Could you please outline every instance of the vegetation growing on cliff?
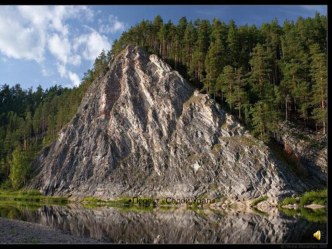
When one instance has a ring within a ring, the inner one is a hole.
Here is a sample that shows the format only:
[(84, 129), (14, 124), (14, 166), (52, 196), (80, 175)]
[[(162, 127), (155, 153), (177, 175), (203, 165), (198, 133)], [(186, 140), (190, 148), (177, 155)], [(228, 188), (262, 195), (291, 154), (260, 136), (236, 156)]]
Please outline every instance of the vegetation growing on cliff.
[(194, 85), (212, 96), (250, 128), (255, 135), (263, 141), (267, 141), (278, 132), (276, 125), (278, 121), (284, 119), (325, 133), (327, 125), (327, 70), (326, 66), (327, 44), (327, 17), (317, 14), (314, 18), (300, 18), (295, 22), (285, 21), (281, 27), (276, 19), (259, 27), (246, 25), (237, 26), (233, 20), (226, 24), (215, 18), (212, 23), (207, 20), (188, 21), (184, 16), (176, 25), (171, 22), (165, 23), (159, 15), (152, 21), (144, 20), (124, 33), (114, 44), (111, 51), (101, 53), (95, 61), (93, 69), (88, 71), (79, 87), (71, 89), (64, 88), (56, 85), (46, 90), (39, 86), (35, 92), (31, 89), (23, 90), (19, 84), (11, 88), (7, 85), (0, 86), (0, 183), (3, 188), (13, 188), (18, 189), (31, 177), (30, 162), (42, 148), (54, 141), (58, 133), (73, 117), (87, 89), (95, 78), (106, 70), (108, 62), (128, 44), (135, 44), (161, 56)]
[(175, 25), (171, 21), (165, 22), (159, 15), (152, 21), (144, 20), (124, 33), (114, 44), (111, 54), (116, 55), (128, 44), (135, 44), (144, 48), (150, 52), (158, 54), (189, 80), (193, 85), (210, 94), (226, 107), (244, 123), (262, 140), (266, 141), (277, 132), (277, 121), (286, 120), (326, 133), (327, 109), (327, 17), (317, 13), (314, 18), (298, 18), (297, 22), (285, 21), (281, 26), (276, 19), (259, 27), (246, 25), (238, 26), (232, 20), (227, 24), (215, 18), (212, 23), (207, 20), (188, 21), (184, 16)]

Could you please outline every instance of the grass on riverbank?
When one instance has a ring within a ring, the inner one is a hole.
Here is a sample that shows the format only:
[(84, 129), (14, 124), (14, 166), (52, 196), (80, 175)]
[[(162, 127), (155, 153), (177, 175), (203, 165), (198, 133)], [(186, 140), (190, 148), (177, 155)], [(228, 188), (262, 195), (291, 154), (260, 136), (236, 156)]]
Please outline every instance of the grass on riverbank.
[(50, 196), (46, 196), (42, 194), (37, 190), (22, 190), (18, 191), (4, 190), (0, 190), (0, 200), (3, 201), (7, 201), (28, 202), (32, 202), (46, 204), (53, 204), (64, 205), (68, 203), (68, 199), (66, 197)]
[[(137, 200), (137, 197), (121, 197), (116, 199), (110, 200), (102, 200), (92, 196), (84, 197), (81, 203), (82, 203), (84, 207), (89, 208), (94, 208), (102, 206), (108, 206), (122, 209), (126, 211), (151, 211), (155, 208), (166, 210), (176, 209), (181, 207), (181, 203), (172, 202), (172, 201), (160, 198), (161, 199), (155, 199), (147, 197), (139, 197)], [(198, 204), (195, 202), (190, 203), (186, 203), (186, 209), (196, 211), (202, 209), (202, 204)]]
[(323, 206), (327, 205), (327, 189), (323, 189), (323, 190), (312, 191), (306, 192), (302, 195), (297, 197), (287, 197), (279, 203), (279, 207), (280, 207), (291, 204), (296, 204), (300, 207), (304, 207), (306, 205), (314, 204), (323, 205)]
[[(288, 197), (279, 203), (278, 207), (281, 212), (288, 216), (298, 216), (303, 218), (311, 222), (326, 223), (327, 221), (327, 208), (321, 208), (315, 209), (305, 208), (306, 205), (315, 204), (326, 206), (327, 204), (327, 189), (322, 190), (312, 191), (307, 192), (300, 196), (296, 197)], [(299, 207), (296, 209), (283, 208), (284, 206), (289, 205), (293, 205), (295, 204)]]
[(95, 197), (91, 196), (85, 196), (81, 202), (82, 203), (84, 207), (92, 208), (100, 206), (122, 207), (124, 207), (132, 206), (133, 205), (132, 200), (132, 198), (126, 198), (126, 197), (114, 199), (115, 200), (105, 200), (99, 199)]

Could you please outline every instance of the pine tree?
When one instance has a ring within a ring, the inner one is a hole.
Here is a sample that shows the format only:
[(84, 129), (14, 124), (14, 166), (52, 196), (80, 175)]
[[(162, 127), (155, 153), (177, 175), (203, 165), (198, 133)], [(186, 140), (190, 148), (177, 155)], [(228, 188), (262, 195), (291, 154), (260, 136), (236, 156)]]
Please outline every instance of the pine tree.
[(322, 124), (323, 128), (323, 133), (326, 134), (327, 130), (326, 128), (327, 126), (327, 75), (326, 58), (324, 53), (319, 50), (319, 45), (315, 44), (310, 47), (311, 53), (311, 74), (313, 81), (313, 94), (312, 99), (313, 113), (313, 117), (316, 121), (318, 123)]
[(270, 88), (271, 70), (272, 72), (271, 67), (270, 58), (263, 46), (261, 44), (257, 44), (252, 53), (251, 54), (251, 58), (249, 62), (251, 67), (250, 78), (250, 82), (254, 92), (258, 98), (259, 99), (264, 99), (266, 94), (266, 89)]
[(211, 35), (211, 41), (207, 55), (205, 59), (205, 64), (206, 72), (207, 72), (205, 81), (204, 88), (208, 90), (209, 93), (214, 95), (214, 99), (217, 91), (216, 86), (216, 82), (217, 78), (221, 72), (222, 69), (224, 64), (223, 57), (226, 54), (223, 54), (224, 50), (223, 45), (221, 39), (221, 24), (219, 20), (215, 19), (214, 19), (213, 23), (213, 27)]
[(238, 33), (238, 29), (236, 25), (234, 20), (231, 20), (229, 23), (228, 27), (227, 42), (227, 48), (228, 54), (227, 56), (228, 60), (227, 64), (228, 64), (234, 67), (239, 67), (240, 51), (241, 53), (240, 44), (240, 38)]
[(267, 105), (263, 101), (259, 101), (253, 106), (251, 110), (252, 118), (253, 134), (255, 135), (261, 140), (265, 142), (266, 142), (270, 139), (269, 138), (266, 125), (267, 124), (266, 119), (266, 114), (268, 109)]
[(160, 56), (162, 53), (162, 45), (161, 47), (162, 41), (161, 42), (160, 37), (159, 33), (161, 30), (163, 26), (163, 20), (160, 15), (158, 15), (154, 18), (153, 23), (153, 28), (154, 26), (153, 33), (154, 33), (156, 38), (154, 42), (154, 50), (159, 52)]
[(32, 116), (31, 112), (28, 111), (26, 115), (25, 120), (22, 124), (23, 127), (22, 128), (23, 132), (22, 130), (23, 144), (23, 148), (25, 151), (29, 149), (29, 146), (33, 132)]
[(9, 177), (13, 188), (16, 189), (20, 188), (23, 184), (24, 185), (27, 179), (30, 172), (30, 168), (28, 160), (28, 158), (25, 153), (19, 150), (20, 149), (15, 149), (12, 154), (12, 159), (10, 163), (10, 172)]
[(278, 63), (278, 59), (279, 61), (281, 57), (281, 42), (282, 30), (278, 23), (277, 19), (275, 19), (269, 24), (263, 24), (261, 28), (262, 30), (263, 35), (265, 38), (265, 42), (267, 49), (267, 50), (270, 55), (272, 67), (272, 82), (274, 85), (279, 84), (280, 80), (280, 71)]
[(188, 22), (186, 18), (187, 17), (181, 17), (176, 28), (178, 41), (176, 45), (177, 47), (178, 45), (177, 50), (179, 54), (178, 57), (179, 57), (178, 62), (182, 64), (186, 63), (185, 62), (185, 48), (184, 50), (185, 44), (185, 35), (187, 28)]
[(229, 65), (224, 67), (223, 72), (219, 75), (217, 80), (217, 84), (223, 95), (224, 97), (225, 95), (225, 100), (228, 104), (230, 109), (230, 111), (232, 111), (235, 103), (235, 96), (234, 92), (235, 88), (235, 77), (234, 68), (231, 66)]
[(265, 101), (258, 101), (253, 107), (251, 111), (252, 117), (252, 121), (253, 133), (261, 140), (267, 143), (270, 141), (270, 136), (271, 131), (274, 135), (277, 131), (277, 124), (279, 120), (278, 113), (274, 110), (273, 105), (272, 103), (267, 100), (263, 100)]
[(243, 108), (249, 103), (248, 96), (248, 95), (245, 88), (246, 86), (246, 81), (244, 78), (243, 70), (244, 69), (240, 68), (236, 70), (235, 69), (234, 80), (234, 99), (235, 109), (239, 110), (238, 111), (238, 115), (240, 119), (242, 118), (241, 113)]
[(195, 45), (195, 49), (193, 55), (192, 65), (192, 69), (193, 69), (196, 81), (201, 82), (203, 82), (205, 77), (205, 57), (207, 53), (209, 47), (211, 30), (210, 23), (206, 20), (199, 21), (199, 23), (197, 19), (198, 28), (197, 35), (197, 40)]
[(189, 79), (193, 81), (194, 79), (194, 73), (192, 69), (193, 54), (194, 46), (196, 40), (197, 34), (192, 22), (189, 22), (189, 23), (186, 28), (184, 36), (184, 42), (183, 40), (184, 46), (183, 51), (185, 64), (188, 69), (188, 75)]

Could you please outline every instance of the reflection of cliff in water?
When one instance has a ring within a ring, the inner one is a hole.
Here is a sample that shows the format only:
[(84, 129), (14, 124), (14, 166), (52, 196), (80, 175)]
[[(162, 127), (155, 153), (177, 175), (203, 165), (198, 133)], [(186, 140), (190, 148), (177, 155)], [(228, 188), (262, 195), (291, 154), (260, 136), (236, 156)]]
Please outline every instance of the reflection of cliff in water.
[(94, 238), (103, 242), (120, 243), (151, 243), (155, 242), (164, 243), (255, 243), (316, 242), (311, 238), (316, 229), (325, 229), (326, 224), (311, 223), (302, 219), (284, 217), (277, 213), (268, 217), (258, 215), (250, 213), (232, 214), (225, 215), (214, 213), (203, 215), (187, 210), (140, 212), (119, 211), (113, 208), (104, 207), (93, 209), (87, 209), (80, 207), (45, 206), (35, 211), (23, 211), (20, 215), (21, 219), (42, 224), (59, 229), (69, 231), (71, 234)]

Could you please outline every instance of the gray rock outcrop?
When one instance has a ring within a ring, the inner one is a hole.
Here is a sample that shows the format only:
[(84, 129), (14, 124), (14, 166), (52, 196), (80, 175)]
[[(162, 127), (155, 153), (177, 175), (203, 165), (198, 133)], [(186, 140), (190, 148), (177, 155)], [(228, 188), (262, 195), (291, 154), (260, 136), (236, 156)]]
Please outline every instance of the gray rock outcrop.
[(303, 191), (311, 187), (300, 180), (288, 167), (277, 161), (268, 147), (253, 137), (237, 122), (233, 116), (228, 114), (212, 99), (207, 95), (194, 90), (180, 74), (155, 55), (149, 55), (138, 47), (129, 46), (110, 62), (108, 72), (94, 81), (83, 99), (76, 115), (59, 134), (57, 141), (43, 150), (33, 164), (36, 175), (30, 183), (28, 187), (41, 189), (47, 195), (69, 195), (75, 197), (92, 196), (107, 199), (123, 196), (155, 196), (190, 197), (202, 195), (216, 197), (224, 195), (233, 197), (254, 198), (264, 195), (275, 198)]

